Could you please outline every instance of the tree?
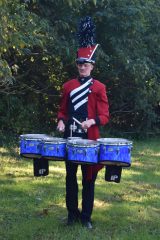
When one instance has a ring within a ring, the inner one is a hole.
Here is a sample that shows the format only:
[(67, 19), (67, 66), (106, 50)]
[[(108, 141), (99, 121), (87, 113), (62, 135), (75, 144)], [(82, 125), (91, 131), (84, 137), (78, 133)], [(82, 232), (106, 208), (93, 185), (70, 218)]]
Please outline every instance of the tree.
[[(154, 0), (144, 1), (146, 0), (104, 0), (100, 1), (88, 0), (57, 0), (25, 0), (20, 2), (16, 0), (14, 2), (3, 0), (0, 6), (3, 10), (0, 14), (2, 23), (0, 33), (2, 43), (0, 50), (0, 65), (1, 86), (0, 88), (3, 98), (0, 108), (3, 115), (2, 126), (6, 127), (6, 121), (4, 125), (4, 119), (8, 118), (8, 125), (17, 132), (34, 131), (37, 129), (51, 130), (55, 121), (58, 102), (62, 83), (77, 73), (74, 64), (76, 50), (78, 46), (76, 39), (76, 33), (77, 23), (80, 18), (87, 15), (91, 16), (96, 23), (97, 31), (97, 43), (100, 43), (99, 52), (96, 65), (95, 76), (100, 79), (107, 86), (110, 105), (111, 118), (109, 126), (115, 134), (119, 131), (126, 132), (135, 132), (144, 134), (147, 131), (159, 130), (160, 110), (160, 86), (159, 82), (160, 70), (159, 64), (160, 60), (159, 42), (160, 36), (159, 26), (160, 22), (160, 3)], [(6, 113), (6, 104), (10, 110), (10, 115), (18, 127), (11, 125)], [(16, 101), (22, 106), (22, 102), (26, 103), (25, 107), (19, 107), (20, 111), (17, 108)], [(15, 110), (19, 112), (19, 118), (14, 115)], [(32, 125), (29, 124), (32, 117)], [(26, 120), (26, 127), (23, 125)], [(13, 100), (14, 96), (17, 101)]]

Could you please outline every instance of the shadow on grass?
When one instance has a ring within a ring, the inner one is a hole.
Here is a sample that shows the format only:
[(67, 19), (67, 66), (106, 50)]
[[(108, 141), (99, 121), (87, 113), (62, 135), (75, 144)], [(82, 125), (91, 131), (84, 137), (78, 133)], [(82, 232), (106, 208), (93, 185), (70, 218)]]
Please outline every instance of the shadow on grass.
[[(13, 148), (6, 148), (2, 156), (10, 159), (7, 166), (7, 171), (4, 171), (1, 178), (1, 190), (0, 209), (1, 215), (0, 220), (1, 228), (0, 233), (2, 239), (13, 240), (29, 239), (38, 240), (60, 239), (73, 240), (78, 239), (82, 240), (86, 239), (117, 240), (135, 239), (139, 240), (143, 239), (148, 240), (153, 239), (158, 240), (160, 232), (159, 213), (160, 206), (159, 195), (159, 176), (157, 172), (159, 171), (159, 159), (157, 145), (155, 149), (147, 144), (147, 153), (145, 147), (140, 146), (133, 152), (131, 168), (122, 170), (121, 184), (109, 183), (104, 180), (104, 170), (100, 171), (96, 182), (95, 197), (95, 205), (93, 213), (93, 221), (94, 229), (90, 233), (79, 224), (72, 228), (67, 228), (65, 224), (67, 212), (65, 206), (65, 172), (64, 165), (58, 162), (50, 163), (51, 168), (50, 173), (47, 177), (43, 177), (37, 178), (33, 176), (33, 165), (32, 160), (21, 159), (17, 154), (17, 149), (15, 152), (11, 150)], [(81, 207), (81, 188), (80, 186), (79, 197), (79, 202)], [(13, 164), (12, 156), (17, 156)], [(81, 181), (81, 176), (78, 180)]]

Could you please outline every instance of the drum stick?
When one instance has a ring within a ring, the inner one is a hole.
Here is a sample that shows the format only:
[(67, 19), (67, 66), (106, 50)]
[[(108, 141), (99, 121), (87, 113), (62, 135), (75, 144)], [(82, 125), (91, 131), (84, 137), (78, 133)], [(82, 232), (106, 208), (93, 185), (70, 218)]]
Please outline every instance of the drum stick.
[(75, 118), (73, 116), (73, 120), (79, 124), (80, 125), (82, 125), (82, 123)]

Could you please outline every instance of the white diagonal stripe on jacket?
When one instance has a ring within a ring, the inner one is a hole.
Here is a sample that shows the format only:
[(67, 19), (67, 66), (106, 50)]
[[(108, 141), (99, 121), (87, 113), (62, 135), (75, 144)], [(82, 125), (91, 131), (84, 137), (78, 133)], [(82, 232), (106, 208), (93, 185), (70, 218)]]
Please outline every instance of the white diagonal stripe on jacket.
[(85, 83), (77, 88), (71, 91), (70, 94), (71, 97), (76, 93), (84, 88), (90, 84), (92, 80), (92, 78), (90, 79)]
[(88, 97), (87, 97), (81, 101), (74, 106), (74, 109), (77, 110), (77, 109), (88, 101)]
[(91, 84), (92, 80), (92, 78), (90, 78), (87, 82), (78, 87), (70, 92), (70, 97), (75, 111), (88, 101), (89, 88)]
[(72, 103), (73, 103), (78, 99), (84, 95), (89, 91), (89, 88), (88, 88), (80, 94), (74, 98), (72, 99)]

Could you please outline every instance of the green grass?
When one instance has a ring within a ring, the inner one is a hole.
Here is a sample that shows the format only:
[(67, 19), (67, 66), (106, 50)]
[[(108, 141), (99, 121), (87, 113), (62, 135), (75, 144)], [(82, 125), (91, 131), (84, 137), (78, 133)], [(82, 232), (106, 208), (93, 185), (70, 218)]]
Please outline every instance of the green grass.
[[(45, 177), (41, 177), (37, 178), (33, 176), (33, 165), (32, 161), (19, 157), (18, 148), (13, 144), (4, 146), (0, 148), (0, 183), (1, 187), (0, 194), (0, 239), (5, 240), (82, 240), (90, 239), (97, 240), (131, 240), (156, 240), (160, 239), (160, 145), (160, 138), (143, 141), (138, 141), (134, 142), (132, 154), (132, 166), (128, 169), (123, 169), (122, 177), (120, 184), (106, 182), (104, 179), (104, 169), (100, 171), (96, 182), (95, 195), (95, 204), (92, 217), (94, 229), (90, 231), (83, 228), (79, 223), (72, 227), (65, 226), (65, 222), (67, 214), (65, 203), (65, 170), (63, 162), (50, 162), (50, 174)], [(79, 206), (81, 206), (81, 172), (79, 168), (78, 174), (79, 188)]]

